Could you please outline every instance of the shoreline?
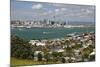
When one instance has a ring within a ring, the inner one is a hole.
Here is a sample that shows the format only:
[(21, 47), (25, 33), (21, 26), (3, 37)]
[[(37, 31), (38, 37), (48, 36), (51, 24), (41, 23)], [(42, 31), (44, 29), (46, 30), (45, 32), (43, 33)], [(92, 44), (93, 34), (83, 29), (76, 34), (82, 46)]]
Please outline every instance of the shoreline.
[(52, 26), (50, 27), (48, 26), (46, 27), (42, 26), (38, 27), (40, 26), (33, 27), (35, 26), (11, 26), (11, 28), (24, 28), (28, 29), (33, 28), (70, 28), (68, 29), (73, 28), (87, 28), (96, 27), (94, 26), (82, 25), (76, 25), (78, 26), (74, 25), (69, 25), (65, 26), (56, 27)]

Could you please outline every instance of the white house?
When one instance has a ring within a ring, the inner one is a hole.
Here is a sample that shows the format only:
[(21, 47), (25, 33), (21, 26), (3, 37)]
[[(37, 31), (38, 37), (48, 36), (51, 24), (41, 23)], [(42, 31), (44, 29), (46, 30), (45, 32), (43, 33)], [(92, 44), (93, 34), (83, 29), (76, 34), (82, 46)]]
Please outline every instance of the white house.
[(40, 42), (36, 43), (37, 46), (45, 46), (47, 44)]
[(41, 42), (38, 40), (30, 40), (29, 43), (33, 45), (40, 46), (45, 46), (47, 44), (45, 42)]

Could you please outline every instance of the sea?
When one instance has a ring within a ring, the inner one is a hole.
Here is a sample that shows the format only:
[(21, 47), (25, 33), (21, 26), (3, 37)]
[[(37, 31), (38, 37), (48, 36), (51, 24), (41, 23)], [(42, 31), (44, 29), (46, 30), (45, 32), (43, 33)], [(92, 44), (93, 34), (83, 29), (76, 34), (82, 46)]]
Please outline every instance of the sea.
[(74, 33), (79, 34), (87, 32), (95, 32), (95, 27), (80, 27), (82, 28), (77, 27), (79, 28), (15, 28), (11, 29), (11, 35), (15, 35), (27, 40), (30, 40), (37, 39), (35, 40), (39, 39), (37, 40), (48, 39), (52, 39), (63, 38), (67, 36), (67, 34), (71, 34)]

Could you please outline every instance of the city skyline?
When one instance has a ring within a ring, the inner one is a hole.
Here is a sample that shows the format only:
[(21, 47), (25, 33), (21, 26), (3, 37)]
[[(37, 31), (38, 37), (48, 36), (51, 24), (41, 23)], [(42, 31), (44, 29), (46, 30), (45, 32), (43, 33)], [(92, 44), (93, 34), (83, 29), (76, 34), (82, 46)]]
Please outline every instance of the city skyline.
[(72, 21), (76, 21), (91, 22), (95, 22), (95, 6), (91, 5), (81, 5), (65, 4), (49, 3), (32, 2), (25, 2), (25, 1), (23, 2), (19, 1), (11, 0), (11, 20), (42, 20), (47, 19), (52, 20), (56, 20), (60, 21), (58, 20), (62, 21), (60, 20), (64, 21), (67, 20)]

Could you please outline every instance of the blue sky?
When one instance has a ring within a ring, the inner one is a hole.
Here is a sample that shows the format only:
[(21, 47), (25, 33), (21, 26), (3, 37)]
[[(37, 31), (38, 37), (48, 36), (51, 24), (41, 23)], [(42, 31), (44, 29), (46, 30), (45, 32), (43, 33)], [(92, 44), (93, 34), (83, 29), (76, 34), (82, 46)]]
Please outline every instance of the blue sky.
[(94, 22), (95, 20), (95, 6), (91, 5), (92, 6), (88, 5), (89, 6), (85, 5), (79, 5), (65, 4), (49, 3), (32, 2), (25, 2), (27, 1), (22, 2), (13, 0), (11, 0), (11, 20), (41, 20), (45, 19), (56, 20), (60, 20), (61, 22), (61, 20), (65, 21), (63, 20), (78, 21), (85, 21)]

